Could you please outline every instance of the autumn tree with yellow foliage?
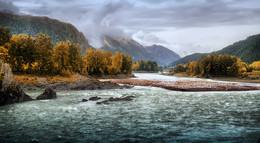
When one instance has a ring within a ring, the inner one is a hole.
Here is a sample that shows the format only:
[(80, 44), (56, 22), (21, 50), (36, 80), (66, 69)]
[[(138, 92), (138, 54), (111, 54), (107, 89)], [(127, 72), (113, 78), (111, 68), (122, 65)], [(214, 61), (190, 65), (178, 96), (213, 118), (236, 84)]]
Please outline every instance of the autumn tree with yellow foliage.
[(259, 71), (260, 71), (260, 61), (257, 61), (253, 62), (251, 65), (250, 63), (250, 68), (252, 68), (252, 70)]
[(71, 74), (70, 71), (71, 66), (70, 68), (69, 57), (69, 44), (68, 40), (65, 44), (65, 42), (56, 43), (56, 47), (54, 49), (54, 53), (53, 58), (55, 62), (54, 61), (54, 65), (55, 73), (57, 74), (66, 75), (64, 74), (68, 75)]
[(9, 42), (5, 44), (5, 47), (8, 51), (9, 59), (8, 57), (7, 62), (11, 65), (12, 69), (14, 72), (29, 73), (31, 72), (32, 63), (34, 63), (36, 59), (37, 55), (35, 45), (35, 38), (32, 37), (25, 34), (20, 34), (18, 35), (12, 35), (12, 36)]
[(111, 58), (112, 60), (111, 73), (115, 75), (121, 73), (122, 66), (123, 62), (123, 57), (121, 53), (119, 52), (115, 52), (113, 56)]
[(85, 66), (84, 59), (83, 59), (81, 51), (78, 44), (72, 44), (68, 41), (67, 43), (69, 47), (69, 57), (70, 71), (75, 72), (73, 73), (78, 73), (82, 74), (86, 71), (84, 70)]
[(249, 67), (248, 63), (243, 62), (235, 56), (231, 56), (226, 54), (222, 55), (211, 54), (209, 55), (203, 56), (200, 61), (193, 61), (186, 64), (186, 66), (182, 64), (180, 64), (172, 70), (174, 73), (185, 72), (191, 75), (196, 75), (208, 77), (211, 76), (242, 76), (246, 75), (247, 72), (251, 72), (259, 66), (260, 68), (260, 63), (258, 66), (259, 62), (256, 62), (252, 63)]
[(84, 60), (85, 58), (86, 64), (86, 68), (89, 75), (93, 75), (98, 76), (105, 74), (103, 75), (109, 75), (126, 74), (130, 74), (132, 70), (131, 65), (132, 67), (132, 60), (130, 56), (119, 52), (115, 52), (113, 56), (112, 55), (109, 51), (104, 52), (101, 50), (96, 50), (92, 48), (86, 50)]
[(100, 75), (104, 74), (104, 70), (107, 65), (106, 64), (104, 53), (102, 50), (96, 50), (92, 48), (86, 50), (84, 59), (86, 60), (86, 68), (89, 75)]
[(53, 59), (53, 45), (51, 41), (51, 38), (44, 34), (41, 33), (36, 35), (35, 42), (36, 51), (37, 55), (38, 55), (34, 64), (33, 63), (33, 68), (36, 73), (43, 74), (43, 75), (45, 74), (47, 75), (53, 72), (53, 68), (54, 64)]
[(0, 58), (11, 65), (13, 72), (18, 73), (34, 74), (43, 75), (56, 75), (69, 76), (73, 74), (78, 73), (84, 75), (93, 75), (97, 76), (104, 75), (131, 74), (132, 61), (131, 56), (119, 52), (115, 52), (113, 56), (109, 51), (104, 52), (101, 50), (96, 50), (92, 48), (86, 50), (84, 59), (78, 44), (73, 44), (69, 41), (56, 43), (56, 45), (54, 48), (50, 38), (45, 34), (40, 33), (35, 36), (35, 38), (29, 35), (24, 34), (14, 35), (10, 38), (9, 35), (10, 30), (7, 28), (0, 27)]

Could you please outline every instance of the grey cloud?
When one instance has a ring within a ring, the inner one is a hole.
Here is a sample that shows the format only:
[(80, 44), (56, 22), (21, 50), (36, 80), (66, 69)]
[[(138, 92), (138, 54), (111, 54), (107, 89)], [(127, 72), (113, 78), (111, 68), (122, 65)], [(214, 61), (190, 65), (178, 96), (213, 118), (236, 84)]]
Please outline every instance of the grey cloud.
[(5, 12), (13, 14), (18, 14), (19, 12), (19, 8), (13, 5), (13, 3), (9, 1), (9, 2), (0, 1), (0, 10), (1, 12)]
[[(167, 27), (181, 28), (190, 27), (199, 27), (220, 25), (243, 24), (259, 23), (260, 21), (259, 12), (260, 8), (247, 8), (235, 7), (232, 5), (248, 2), (248, 0), (167, 0), (163, 1), (157, 0), (146, 0), (140, 1), (146, 4), (146, 6), (139, 7), (138, 4), (123, 0), (121, 1), (108, 1), (94, 8), (89, 6), (88, 2), (76, 1), (73, 3), (65, 1), (55, 0), (55, 1), (59, 6), (44, 5), (40, 8), (29, 9), (28, 11), (33, 14), (40, 15), (46, 15), (73, 23), (77, 25), (82, 23), (81, 19), (88, 21), (92, 21), (96, 25), (106, 25), (114, 28), (118, 27), (136, 30), (153, 31), (162, 30)], [(253, 0), (254, 3), (260, 5), (260, 1)], [(160, 6), (157, 4), (165, 4)], [(47, 0), (46, 3), (50, 3)]]
[(120, 1), (116, 2), (110, 1), (109, 2), (98, 8), (90, 11), (90, 12), (85, 15), (85, 20), (84, 27), (82, 28), (85, 34), (89, 40), (94, 46), (98, 47), (102, 46), (102, 42), (101, 40), (104, 35), (119, 36), (124, 37), (129, 39), (130, 35), (124, 32), (124, 30), (114, 25), (116, 23), (120, 23), (120, 21), (122, 17), (114, 17), (119, 13), (123, 14), (122, 13), (123, 11), (127, 9), (131, 9), (134, 5), (132, 4), (127, 1)]
[(110, 15), (114, 14), (115, 12), (119, 12), (121, 10), (125, 10), (133, 6), (133, 5), (128, 2), (129, 1), (124, 1), (114, 2), (110, 1), (110, 2), (104, 5), (99, 9), (98, 10), (95, 14), (96, 14), (94, 19), (92, 20), (96, 23), (100, 23), (105, 18)]
[(147, 45), (158, 44), (170, 44), (168, 43), (164, 40), (161, 39), (153, 34), (141, 32), (141, 31), (137, 33), (132, 36), (135, 37), (137, 40), (143, 42), (141, 41), (145, 41), (146, 47)]
[[(34, 7), (18, 7), (22, 10), (34, 15), (42, 15), (47, 16), (71, 23), (84, 33), (90, 43), (94, 43), (93, 46), (98, 47), (102, 45), (101, 38), (105, 35), (120, 36), (128, 38), (132, 36), (139, 31), (144, 31), (146, 38), (142, 39), (151, 42), (157, 42), (164, 43), (164, 41), (160, 41), (160, 38), (151, 36), (153, 32), (161, 31), (165, 31), (170, 28), (182, 29), (182, 28), (205, 27), (212, 27), (222, 25), (241, 25), (260, 24), (260, 1), (258, 0), (144, 0), (140, 1), (124, 0), (109, 0), (99, 1), (98, 3), (94, 4), (89, 1), (79, 0), (74, 1), (66, 0), (38, 0), (37, 3), (41, 7), (32, 8)], [(21, 0), (27, 2), (29, 0)]]
[(30, 13), (34, 13), (36, 15), (50, 15), (52, 13), (52, 9), (45, 5), (42, 6), (38, 8), (35, 8), (29, 9)]
[[(258, 24), (260, 21), (259, 12), (260, 8), (248, 8), (234, 7), (233, 5), (240, 2), (235, 1), (231, 1), (227, 2), (223, 1), (216, 1), (208, 0), (206, 1), (199, 1), (191, 3), (184, 2), (180, 5), (176, 4), (172, 4), (156, 8), (146, 7), (136, 8), (130, 18), (124, 19), (122, 24), (128, 27), (132, 26), (135, 28), (140, 25), (145, 28), (148, 27), (148, 28), (155, 27), (159, 28), (172, 27), (178, 28), (193, 27), (197, 27), (212, 26), (221, 25), (244, 24)], [(256, 2), (260, 5), (260, 1)]]
[(109, 1), (100, 6), (92, 5), (84, 2), (76, 1), (76, 2), (64, 5), (64, 1), (55, 0), (56, 3), (52, 5), (44, 2), (45, 1), (37, 1), (42, 7), (30, 8), (25, 9), (30, 13), (37, 15), (42, 15), (47, 16), (71, 23), (78, 27), (80, 31), (84, 33), (90, 42), (90, 43), (94, 43), (94, 46), (98, 47), (102, 45), (101, 38), (105, 35), (119, 36), (126, 37), (130, 37), (123, 30), (117, 27), (113, 27), (113, 22), (118, 22), (118, 20), (113, 16), (115, 13), (119, 13), (124, 10), (132, 7), (134, 5), (126, 1)]

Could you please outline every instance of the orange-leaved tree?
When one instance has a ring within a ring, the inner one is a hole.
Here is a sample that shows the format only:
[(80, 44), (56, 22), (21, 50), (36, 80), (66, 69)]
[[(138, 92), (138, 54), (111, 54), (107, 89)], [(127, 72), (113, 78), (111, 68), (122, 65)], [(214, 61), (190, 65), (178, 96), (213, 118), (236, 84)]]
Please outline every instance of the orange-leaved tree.
[(21, 34), (17, 35), (12, 35), (12, 36), (9, 42), (5, 44), (5, 47), (8, 51), (9, 58), (7, 60), (8, 62), (11, 66), (13, 71), (16, 72), (23, 72), (30, 73), (32, 69), (30, 68), (33, 66), (31, 66), (35, 61), (38, 55), (37, 56), (35, 45), (35, 38), (32, 37), (25, 34)]
[(49, 37), (45, 34), (39, 33), (41, 34), (37, 34), (35, 40), (35, 44), (36, 50), (38, 57), (36, 58), (36, 62), (34, 68), (35, 71), (40, 74), (52, 74), (53, 70), (53, 64), (54, 66), (53, 57), (53, 45), (51, 41), (51, 38)]

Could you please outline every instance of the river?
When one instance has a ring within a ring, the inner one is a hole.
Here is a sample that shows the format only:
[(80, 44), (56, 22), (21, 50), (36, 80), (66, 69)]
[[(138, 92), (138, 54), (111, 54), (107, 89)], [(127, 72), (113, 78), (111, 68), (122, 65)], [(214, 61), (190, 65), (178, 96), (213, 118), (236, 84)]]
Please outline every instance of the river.
[[(135, 86), (134, 88), (130, 89), (102, 90), (86, 91), (57, 91), (58, 99), (50, 100), (33, 101), (8, 105), (0, 107), (0, 143), (11, 142), (24, 142), (37, 141), (41, 143), (58, 142), (159, 142), (257, 142), (260, 138), (260, 91), (232, 92), (184, 92), (172, 91), (160, 88)], [(81, 102), (82, 98), (88, 98), (94, 96), (98, 96), (103, 98), (129, 96), (135, 96), (133, 101), (116, 102), (108, 105), (97, 105), (95, 101)], [(166, 80), (190, 80), (187, 78), (163, 76), (158, 74), (154, 74), (136, 73), (137, 78), (143, 79)], [(35, 98), (44, 91), (25, 91), (30, 95)]]

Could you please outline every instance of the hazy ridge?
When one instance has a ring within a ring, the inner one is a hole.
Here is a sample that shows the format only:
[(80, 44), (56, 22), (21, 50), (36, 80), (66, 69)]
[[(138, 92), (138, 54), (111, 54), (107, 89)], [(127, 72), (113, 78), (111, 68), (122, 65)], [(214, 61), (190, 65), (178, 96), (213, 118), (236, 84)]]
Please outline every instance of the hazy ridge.
[(107, 35), (103, 37), (103, 41), (104, 45), (101, 49), (105, 51), (109, 51), (108, 50), (112, 53), (116, 52), (117, 51), (123, 52), (123, 53), (131, 55), (133, 60), (136, 61), (144, 59), (147, 60), (151, 60), (155, 61), (160, 65), (167, 65), (171, 63), (173, 61), (180, 59), (180, 56), (171, 50), (159, 45), (155, 45), (149, 46), (146, 47), (131, 39), (128, 39), (120, 37), (116, 37), (108, 36)]

